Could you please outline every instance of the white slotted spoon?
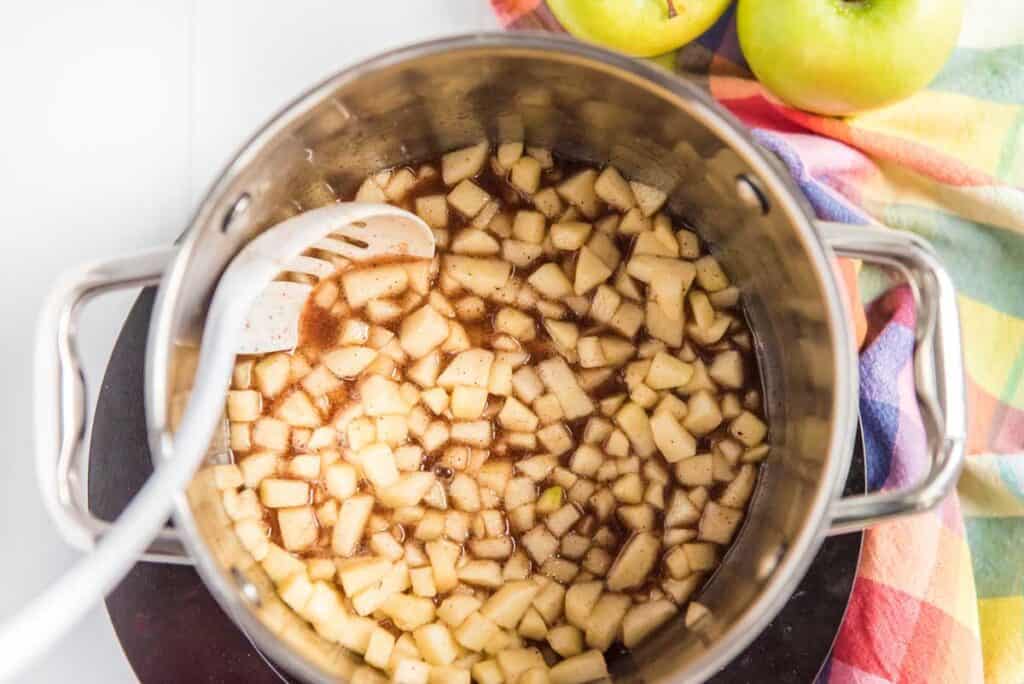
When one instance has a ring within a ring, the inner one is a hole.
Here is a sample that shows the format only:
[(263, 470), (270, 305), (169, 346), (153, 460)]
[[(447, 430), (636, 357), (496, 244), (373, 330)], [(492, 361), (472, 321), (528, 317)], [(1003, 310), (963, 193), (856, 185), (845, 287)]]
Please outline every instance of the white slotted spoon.
[(173, 458), (160, 459), (154, 473), (97, 546), (47, 589), (0, 626), (0, 680), (9, 681), (45, 651), (118, 583), (164, 524), (172, 510), (174, 496), (184, 489), (201, 463), (220, 420), (236, 354), (269, 352), (294, 348), (297, 342), (299, 318), (312, 285), (274, 280), (282, 273), (297, 272), (324, 278), (336, 270), (330, 262), (302, 255), (311, 247), (331, 252), (356, 262), (398, 257), (433, 258), (435, 242), (430, 228), (415, 215), (387, 204), (339, 203), (300, 214), (272, 227), (252, 240), (236, 255), (218, 281), (206, 318), (194, 384), (182, 419), (173, 439)]

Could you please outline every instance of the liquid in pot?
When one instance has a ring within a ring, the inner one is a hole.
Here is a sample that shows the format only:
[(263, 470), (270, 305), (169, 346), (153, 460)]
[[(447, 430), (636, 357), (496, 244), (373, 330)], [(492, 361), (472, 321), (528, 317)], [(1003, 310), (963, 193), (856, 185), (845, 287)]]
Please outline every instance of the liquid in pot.
[(362, 655), (367, 664), (401, 681), (581, 682), (605, 676), (605, 651), (634, 646), (669, 619), (699, 620), (707, 610), (693, 599), (736, 535), (768, 447), (755, 362), (737, 290), (694, 232), (663, 212), (664, 193), (623, 178), (612, 166), (597, 170), (557, 159), (544, 149), (482, 143), (447, 155), (437, 163), (385, 171), (366, 179), (355, 199), (389, 202), (418, 213), (435, 231), (439, 253), (434, 260), (350, 265), (336, 257), (337, 274), (317, 283), (302, 319), (300, 344), (293, 352), (239, 359), (227, 407), (235, 465), (216, 466), (226, 509), (243, 544), (266, 569), (284, 601), (326, 637)]

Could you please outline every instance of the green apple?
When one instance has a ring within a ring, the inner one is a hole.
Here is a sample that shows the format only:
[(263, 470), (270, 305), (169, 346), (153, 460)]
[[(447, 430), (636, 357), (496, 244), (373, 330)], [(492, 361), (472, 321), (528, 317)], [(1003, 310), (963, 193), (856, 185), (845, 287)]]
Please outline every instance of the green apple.
[(706, 31), (724, 12), (732, 0), (548, 0), (547, 4), (561, 24), (575, 37), (609, 47), (634, 56), (649, 57), (673, 51)]
[(737, 12), (738, 35), (744, 56), (758, 79), (779, 98), (799, 108), (827, 115), (845, 115), (876, 108), (906, 97), (928, 84), (941, 68), (955, 46), (962, 21), (963, 0), (740, 0)]

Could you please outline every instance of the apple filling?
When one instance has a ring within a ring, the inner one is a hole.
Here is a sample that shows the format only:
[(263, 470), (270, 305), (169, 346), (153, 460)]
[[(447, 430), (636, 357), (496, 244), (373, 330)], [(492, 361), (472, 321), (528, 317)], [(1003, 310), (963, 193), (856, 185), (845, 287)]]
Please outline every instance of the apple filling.
[(237, 536), (274, 582), (283, 601), (311, 624), (320, 635), (361, 655), (372, 668), (403, 684), (442, 682), (587, 682), (607, 675), (604, 653), (616, 643), (630, 649), (679, 613), (690, 626), (709, 612), (694, 598), (738, 532), (768, 446), (751, 338), (740, 307), (739, 292), (693, 231), (677, 226), (664, 211), (665, 193), (625, 178), (611, 165), (601, 170), (560, 163), (546, 149), (483, 143), (446, 154), (439, 164), (379, 172), (364, 181), (355, 199), (390, 202), (417, 212), (435, 231), (439, 253), (434, 260), (339, 265), (336, 275), (317, 283), (303, 316), (300, 346), (292, 352), (239, 358), (226, 407), (234, 463), (213, 468)]

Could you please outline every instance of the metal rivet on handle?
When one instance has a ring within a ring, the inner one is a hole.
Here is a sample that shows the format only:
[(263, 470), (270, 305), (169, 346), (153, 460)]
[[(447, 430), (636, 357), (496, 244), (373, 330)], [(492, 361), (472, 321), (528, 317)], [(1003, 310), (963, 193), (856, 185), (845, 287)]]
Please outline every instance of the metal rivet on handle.
[(755, 180), (746, 174), (739, 174), (736, 178), (736, 186), (737, 194), (742, 204), (749, 208), (757, 211), (762, 214), (767, 214), (770, 209), (770, 205), (767, 199)]
[(221, 233), (227, 233), (231, 228), (233, 223), (247, 212), (251, 204), (251, 197), (248, 192), (243, 192), (232, 206), (226, 213), (221, 224)]

